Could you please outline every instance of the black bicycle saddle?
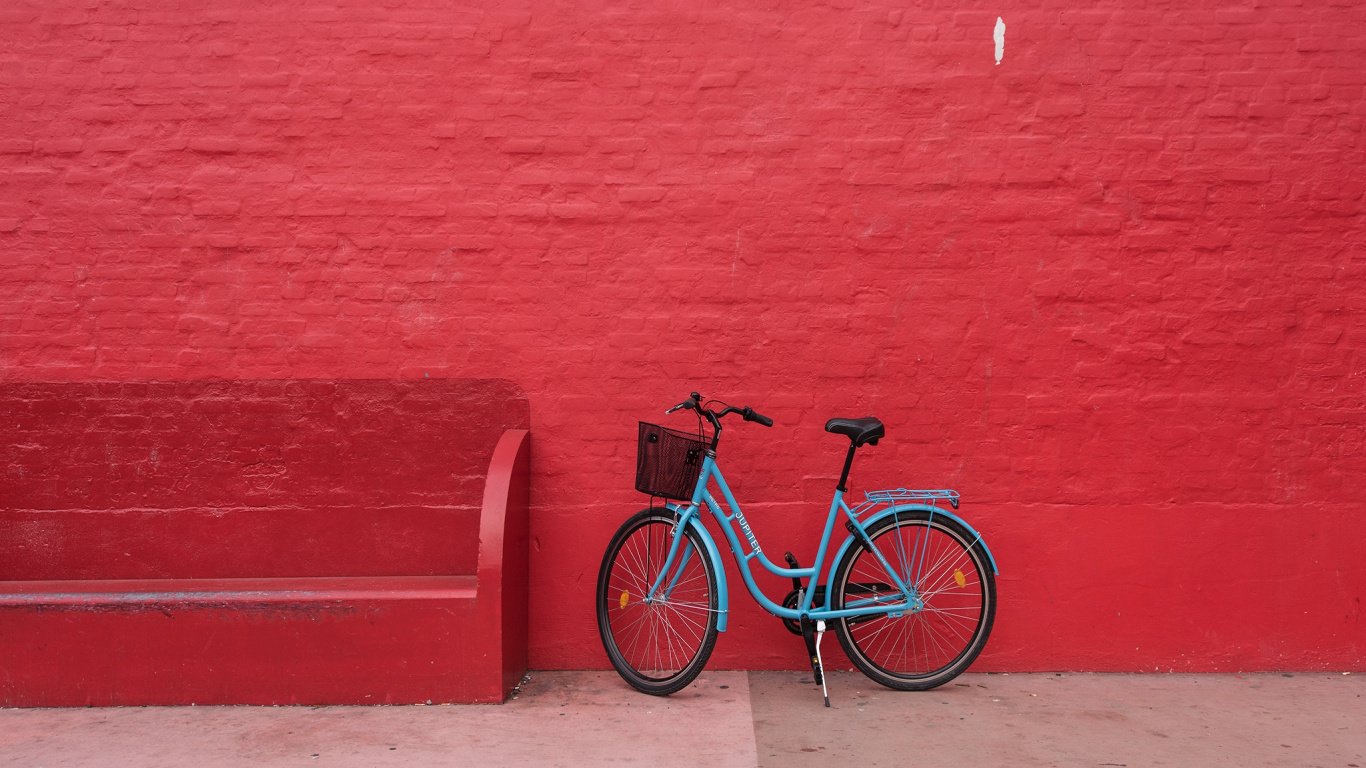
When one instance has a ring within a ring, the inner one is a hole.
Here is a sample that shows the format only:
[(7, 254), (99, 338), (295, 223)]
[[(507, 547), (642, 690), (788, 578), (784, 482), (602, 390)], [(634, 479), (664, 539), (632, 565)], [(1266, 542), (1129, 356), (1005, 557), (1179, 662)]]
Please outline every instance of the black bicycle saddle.
[(885, 435), (885, 427), (878, 419), (870, 417), (856, 419), (842, 418), (830, 419), (825, 426), (825, 431), (848, 436), (856, 448), (865, 444), (876, 445), (878, 440)]

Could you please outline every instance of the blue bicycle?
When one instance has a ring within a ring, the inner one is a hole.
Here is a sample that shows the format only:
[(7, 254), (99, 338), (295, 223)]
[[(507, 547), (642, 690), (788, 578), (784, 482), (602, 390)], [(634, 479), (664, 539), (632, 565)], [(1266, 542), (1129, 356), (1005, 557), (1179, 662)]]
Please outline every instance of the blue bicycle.
[[(899, 690), (928, 690), (954, 679), (976, 659), (990, 635), (996, 608), (995, 561), (978, 532), (939, 503), (959, 508), (959, 494), (951, 490), (887, 490), (867, 492), (865, 501), (852, 508), (845, 502), (846, 484), (857, 448), (876, 444), (886, 430), (877, 418), (831, 419), (824, 428), (851, 440), (812, 567), (803, 568), (789, 551), (784, 568), (768, 560), (715, 462), (723, 417), (733, 414), (771, 428), (773, 421), (748, 407), (738, 408), (694, 394), (665, 414), (687, 408), (698, 415), (698, 431), (691, 434), (641, 422), (639, 428), (636, 489), (670, 501), (638, 512), (619, 528), (605, 552), (597, 585), (597, 618), (602, 641), (613, 666), (630, 685), (645, 693), (665, 696), (686, 687), (702, 670), (728, 620), (728, 592), (721, 554), (700, 513), (704, 504), (722, 530), (752, 598), (805, 641), (816, 681), (824, 686), (819, 642), (831, 624), (846, 654), (859, 670), (880, 684)], [(793, 589), (780, 604), (767, 597), (754, 582), (750, 563), (756, 560), (771, 573), (792, 579)], [(836, 521), (842, 511), (848, 533), (819, 582)], [(725, 501), (726, 513), (711, 492), (713, 482)], [(733, 526), (738, 525), (749, 550), (743, 546)], [(708, 439), (703, 420), (712, 428)]]

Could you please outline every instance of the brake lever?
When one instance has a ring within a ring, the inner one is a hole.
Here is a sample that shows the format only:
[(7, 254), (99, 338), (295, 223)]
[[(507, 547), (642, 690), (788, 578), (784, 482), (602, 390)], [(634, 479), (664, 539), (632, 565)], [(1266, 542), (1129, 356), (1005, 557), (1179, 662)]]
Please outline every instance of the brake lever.
[(696, 393), (692, 393), (689, 399), (669, 409), (665, 413), (666, 416), (678, 410), (685, 408), (690, 408), (697, 410), (700, 408), (699, 403), (700, 396)]

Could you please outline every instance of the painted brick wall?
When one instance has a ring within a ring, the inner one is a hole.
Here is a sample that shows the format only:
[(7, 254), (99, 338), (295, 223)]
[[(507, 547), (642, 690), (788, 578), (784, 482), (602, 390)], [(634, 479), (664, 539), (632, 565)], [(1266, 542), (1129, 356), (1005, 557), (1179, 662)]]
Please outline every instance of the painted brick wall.
[[(1366, 110), (1366, 6), (1346, 0), (1194, 4), (1181, 2), (879, 3), (209, 3), (64, 1), (0, 6), (0, 377), (8, 381), (469, 376), (509, 377), (528, 392), (534, 441), (531, 664), (538, 669), (605, 665), (592, 622), (592, 588), (603, 544), (640, 499), (631, 489), (636, 418), (652, 419), (693, 389), (771, 414), (778, 425), (727, 430), (722, 461), (767, 549), (808, 558), (841, 458), (841, 440), (820, 431), (826, 417), (879, 415), (890, 436), (855, 465), (853, 487), (957, 487), (1003, 568), (998, 626), (978, 669), (1179, 669), (1363, 668), (1363, 476), (1366, 273), (1362, 125)], [(801, 666), (800, 643), (739, 594), (736, 615), (713, 660), (717, 666)], [(1003, 61), (995, 64), (991, 34), (998, 15), (1007, 25)]]

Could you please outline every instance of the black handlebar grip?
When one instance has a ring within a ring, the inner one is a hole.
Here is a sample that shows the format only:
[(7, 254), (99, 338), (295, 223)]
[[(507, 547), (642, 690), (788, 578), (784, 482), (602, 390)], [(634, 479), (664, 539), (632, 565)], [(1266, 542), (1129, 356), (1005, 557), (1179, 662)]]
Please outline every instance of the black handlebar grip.
[(773, 423), (772, 419), (757, 413), (751, 407), (746, 407), (743, 411), (743, 420), (756, 422), (766, 427), (772, 427)]

